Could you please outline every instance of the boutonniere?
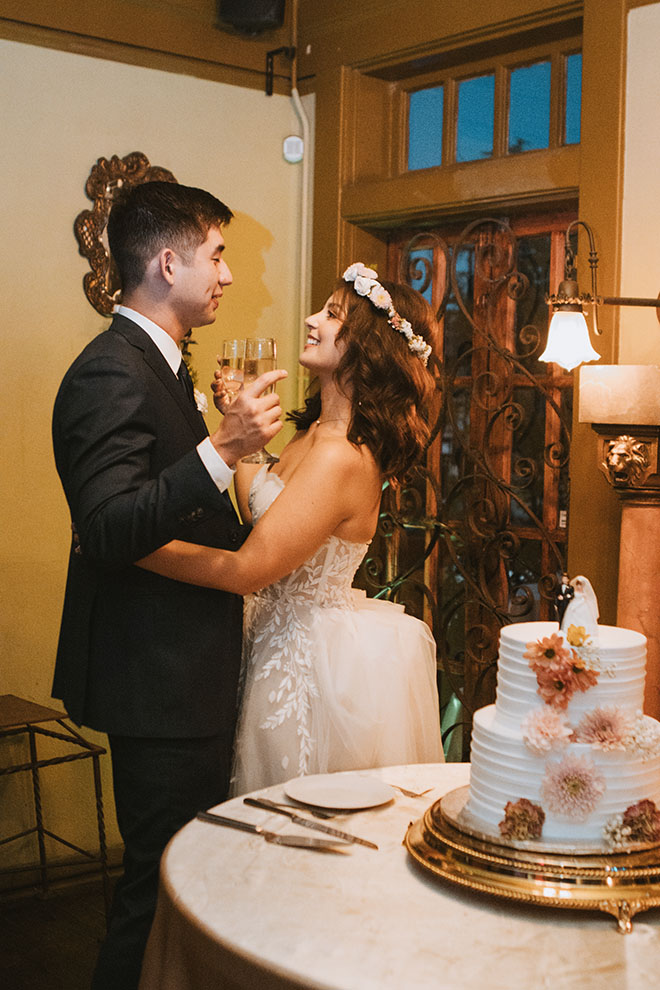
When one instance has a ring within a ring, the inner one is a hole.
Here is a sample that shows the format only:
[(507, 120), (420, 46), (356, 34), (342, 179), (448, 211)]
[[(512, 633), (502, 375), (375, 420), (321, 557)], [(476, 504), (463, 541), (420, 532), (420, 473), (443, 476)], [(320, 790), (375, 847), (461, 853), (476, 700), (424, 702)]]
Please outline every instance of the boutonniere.
[(205, 416), (208, 412), (209, 408), (207, 396), (202, 392), (195, 388), (194, 389), (194, 398), (197, 410)]

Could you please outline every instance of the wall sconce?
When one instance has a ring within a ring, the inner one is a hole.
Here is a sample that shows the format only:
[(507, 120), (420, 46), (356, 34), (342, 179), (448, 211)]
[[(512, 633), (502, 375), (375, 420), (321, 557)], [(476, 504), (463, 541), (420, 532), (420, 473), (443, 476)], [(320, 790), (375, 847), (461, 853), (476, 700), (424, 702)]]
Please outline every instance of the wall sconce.
[[(599, 305), (633, 306), (651, 306), (656, 308), (660, 321), (660, 296), (655, 299), (628, 297), (600, 297), (597, 291), (597, 273), (598, 259), (592, 230), (587, 223), (578, 219), (569, 224), (565, 236), (564, 280), (560, 284), (556, 294), (546, 296), (546, 301), (552, 305), (553, 313), (548, 333), (547, 345), (539, 360), (557, 363), (569, 371), (582, 363), (596, 360), (600, 357), (591, 344), (583, 308), (586, 304), (591, 307), (592, 326), (595, 335), (600, 335), (597, 320), (597, 309)], [(576, 256), (570, 242), (570, 233), (578, 226), (582, 226), (589, 237), (589, 263), (591, 271), (591, 293), (579, 293), (575, 260)]]

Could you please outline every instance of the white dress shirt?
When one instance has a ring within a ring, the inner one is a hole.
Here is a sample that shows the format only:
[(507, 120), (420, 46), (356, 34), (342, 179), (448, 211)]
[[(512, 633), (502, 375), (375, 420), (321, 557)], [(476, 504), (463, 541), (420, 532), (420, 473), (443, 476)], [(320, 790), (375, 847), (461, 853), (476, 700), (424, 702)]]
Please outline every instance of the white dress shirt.
[[(144, 315), (126, 306), (121, 305), (115, 308), (115, 313), (126, 317), (143, 329), (155, 344), (174, 374), (177, 378), (182, 360), (181, 350), (173, 338), (163, 329)], [(202, 462), (219, 491), (223, 492), (228, 489), (232, 481), (235, 471), (229, 467), (213, 446), (210, 437), (206, 437), (196, 448)]]

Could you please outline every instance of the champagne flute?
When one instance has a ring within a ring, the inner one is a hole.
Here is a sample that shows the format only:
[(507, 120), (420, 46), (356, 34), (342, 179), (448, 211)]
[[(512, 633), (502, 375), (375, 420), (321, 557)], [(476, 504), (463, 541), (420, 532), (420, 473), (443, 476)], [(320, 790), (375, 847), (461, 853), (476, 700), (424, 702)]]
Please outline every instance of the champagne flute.
[[(274, 370), (276, 366), (276, 341), (272, 338), (247, 338), (245, 342), (245, 355), (243, 367), (243, 380), (245, 385), (253, 381), (266, 371)], [(241, 459), (246, 463), (267, 464), (276, 462), (280, 459), (263, 448), (259, 451)], [(270, 386), (263, 394), (274, 391), (274, 386)]]
[(235, 399), (243, 383), (244, 377), (244, 371), (245, 349), (246, 343), (244, 339), (227, 339), (223, 343), (220, 365), (221, 378), (230, 403)]

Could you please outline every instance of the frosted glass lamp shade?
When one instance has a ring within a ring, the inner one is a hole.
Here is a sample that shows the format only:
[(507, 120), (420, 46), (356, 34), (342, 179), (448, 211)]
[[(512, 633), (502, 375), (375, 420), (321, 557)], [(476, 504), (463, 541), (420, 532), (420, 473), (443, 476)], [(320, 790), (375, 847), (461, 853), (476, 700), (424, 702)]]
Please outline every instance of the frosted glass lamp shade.
[(598, 360), (600, 356), (591, 345), (587, 324), (582, 312), (575, 311), (559, 310), (554, 313), (549, 327), (547, 345), (539, 360), (556, 363), (569, 371), (584, 362)]

